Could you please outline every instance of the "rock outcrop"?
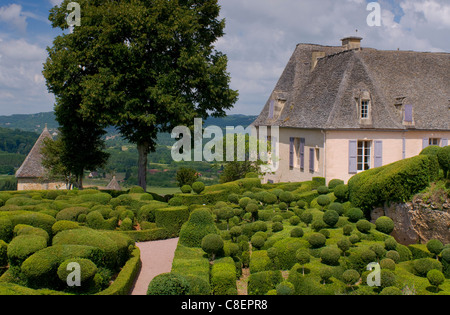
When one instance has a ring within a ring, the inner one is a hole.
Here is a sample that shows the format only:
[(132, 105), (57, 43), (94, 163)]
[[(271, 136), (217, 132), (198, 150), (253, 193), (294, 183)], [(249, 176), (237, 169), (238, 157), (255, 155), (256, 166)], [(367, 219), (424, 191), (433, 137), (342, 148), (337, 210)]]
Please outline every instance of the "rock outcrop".
[(419, 199), (414, 202), (396, 204), (392, 204), (383, 208), (374, 209), (371, 215), (373, 223), (379, 216), (388, 216), (395, 222), (395, 228), (391, 235), (400, 243), (406, 245), (421, 243), (425, 243), (432, 239), (437, 239), (446, 244), (450, 244), (450, 212), (447, 207), (441, 210), (434, 209), (428, 205), (421, 203)]

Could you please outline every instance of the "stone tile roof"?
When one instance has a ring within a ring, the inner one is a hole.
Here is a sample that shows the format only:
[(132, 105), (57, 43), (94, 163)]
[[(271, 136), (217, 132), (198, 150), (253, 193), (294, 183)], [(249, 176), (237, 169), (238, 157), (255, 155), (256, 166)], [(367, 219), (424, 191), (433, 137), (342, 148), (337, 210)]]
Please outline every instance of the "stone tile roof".
[(45, 176), (46, 172), (45, 168), (42, 165), (42, 158), (41, 150), (44, 144), (44, 139), (53, 139), (46, 126), (43, 131), (31, 150), (22, 164), (15, 174), (16, 178), (41, 178)]
[[(372, 121), (370, 129), (403, 129), (412, 128), (402, 123), (403, 117), (394, 107), (399, 98), (404, 104), (413, 105), (414, 129), (429, 130), (450, 130), (450, 54), (406, 51), (384, 51), (368, 48), (349, 50), (343, 48), (308, 44), (299, 44), (287, 65), (275, 88), (261, 113), (253, 124), (257, 126), (272, 125), (283, 127), (321, 129), (361, 129), (355, 97), (363, 91), (368, 91), (371, 97)], [(285, 98), (286, 102), (280, 115), (270, 118), (270, 102)], [(318, 59), (316, 67), (312, 70), (312, 56), (315, 51), (325, 52), (325, 57)]]

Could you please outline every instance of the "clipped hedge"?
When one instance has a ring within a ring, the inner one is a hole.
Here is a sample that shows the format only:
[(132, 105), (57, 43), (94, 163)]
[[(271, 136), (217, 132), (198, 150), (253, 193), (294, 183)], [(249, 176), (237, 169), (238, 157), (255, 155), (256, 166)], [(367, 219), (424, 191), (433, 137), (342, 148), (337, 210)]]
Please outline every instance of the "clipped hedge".
[(210, 280), (212, 295), (237, 295), (236, 278), (236, 267), (235, 263), (231, 257), (227, 257), (216, 260), (211, 269), (211, 282)]
[(251, 274), (248, 281), (248, 295), (265, 295), (269, 291), (275, 289), (277, 285), (283, 281), (283, 277), (282, 276), (281, 271), (277, 270), (278, 271), (264, 271), (256, 273)]
[(114, 282), (106, 289), (96, 294), (99, 295), (128, 295), (133, 287), (135, 279), (139, 273), (142, 263), (140, 257), (140, 252), (139, 248), (135, 247), (131, 254), (130, 258), (123, 267)]
[(194, 210), (190, 215), (189, 219), (182, 227), (179, 234), (179, 243), (188, 247), (201, 247), (201, 244), (203, 237), (209, 234), (219, 234), (218, 230), (214, 222), (214, 220), (210, 212), (207, 208), (203, 208)]
[(8, 245), (7, 254), (8, 260), (11, 266), (19, 266), (30, 256), (36, 252), (47, 247), (47, 240), (45, 237), (37, 235), (19, 235), (14, 238)]
[(99, 248), (91, 246), (77, 245), (54, 245), (38, 251), (26, 259), (21, 266), (21, 270), (31, 288), (40, 288), (44, 287), (51, 288), (58, 288), (60, 285), (59, 280), (56, 273), (59, 266), (65, 260), (72, 258), (84, 258), (89, 259), (94, 262), (97, 266), (101, 266), (102, 264), (104, 254)]
[(14, 214), (7, 217), (12, 223), (13, 227), (19, 224), (23, 224), (28, 225), (45, 230), (50, 236), (52, 232), (52, 227), (56, 220), (52, 216), (41, 213), (31, 212), (26, 212), (19, 214)]
[(187, 206), (181, 206), (177, 207), (170, 207), (162, 209), (155, 210), (155, 221), (158, 227), (166, 229), (170, 235), (174, 236), (174, 237), (179, 235), (182, 226), (189, 218), (189, 210)]
[(373, 207), (382, 206), (387, 202), (399, 202), (407, 200), (416, 193), (428, 186), (430, 182), (436, 178), (439, 172), (439, 166), (436, 157), (427, 155), (420, 155), (414, 157), (396, 162), (383, 167), (371, 169), (353, 176), (348, 183), (349, 194), (350, 200), (354, 206), (359, 207), (367, 211), (371, 211)]

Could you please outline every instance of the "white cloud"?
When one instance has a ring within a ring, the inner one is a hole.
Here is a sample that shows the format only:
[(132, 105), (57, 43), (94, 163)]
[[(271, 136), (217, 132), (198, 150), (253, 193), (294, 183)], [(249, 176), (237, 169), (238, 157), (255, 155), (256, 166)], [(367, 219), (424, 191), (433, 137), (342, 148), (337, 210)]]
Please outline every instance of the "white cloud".
[(47, 91), (45, 84), (45, 80), (42, 74), (43, 64), (47, 55), (46, 50), (23, 39), (10, 39), (5, 36), (0, 35), (0, 106), (2, 115), (18, 113), (35, 113), (37, 108), (43, 109), (45, 104), (48, 106), (46, 110), (51, 111), (54, 102), (53, 98)]
[(22, 6), (15, 4), (11, 4), (7, 6), (0, 7), (0, 22), (7, 25), (11, 29), (17, 30), (21, 32), (25, 32), (27, 27), (26, 16), (22, 12)]

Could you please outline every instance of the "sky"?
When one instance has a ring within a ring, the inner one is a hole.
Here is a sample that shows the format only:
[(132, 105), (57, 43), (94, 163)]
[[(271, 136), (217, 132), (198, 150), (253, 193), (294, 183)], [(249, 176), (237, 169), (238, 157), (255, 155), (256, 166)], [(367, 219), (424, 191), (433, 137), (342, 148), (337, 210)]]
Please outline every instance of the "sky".
[[(228, 114), (258, 115), (266, 102), (293, 52), (298, 43), (310, 43), (334, 46), (342, 45), (340, 39), (347, 36), (363, 36), (362, 46), (385, 50), (406, 50), (440, 52), (450, 53), (450, 0), (381, 0), (377, 1), (361, 0), (217, 0), (221, 6), (221, 16), (226, 22), (225, 36), (216, 41), (216, 49), (228, 55), (228, 71), (231, 77), (231, 87), (239, 91), (239, 100)], [(27, 114), (52, 111), (55, 101), (54, 96), (48, 93), (42, 73), (42, 65), (47, 57), (46, 47), (51, 46), (54, 38), (61, 32), (52, 28), (48, 19), (49, 10), (62, 0), (0, 0), (0, 115)], [(377, 12), (372, 3), (379, 3), (380, 12), (380, 24), (373, 26), (372, 19)]]

